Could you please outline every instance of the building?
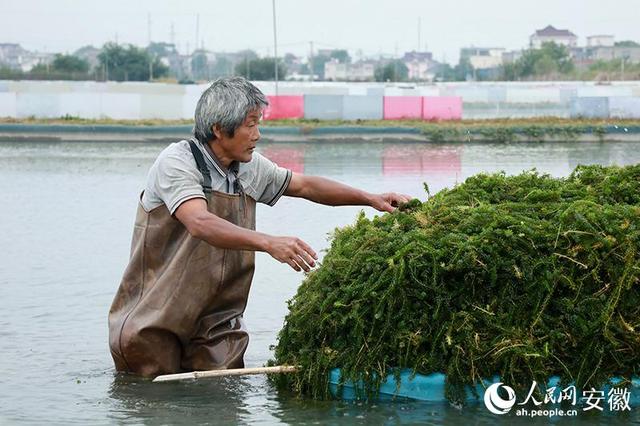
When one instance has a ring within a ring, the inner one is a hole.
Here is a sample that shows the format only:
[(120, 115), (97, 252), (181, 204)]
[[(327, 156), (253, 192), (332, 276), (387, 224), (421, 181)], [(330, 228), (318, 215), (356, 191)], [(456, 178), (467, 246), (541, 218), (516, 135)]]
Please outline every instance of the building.
[(8, 68), (14, 70), (23, 70), (22, 66), (25, 61), (28, 51), (23, 48), (18, 44), (10, 43), (0, 43), (0, 67)]
[(515, 62), (522, 57), (524, 51), (520, 50), (514, 50), (512, 51), (504, 51), (502, 54), (502, 63), (504, 64), (511, 63)]
[(640, 63), (640, 47), (605, 46), (600, 46), (596, 47), (586, 47), (586, 56), (593, 61), (608, 61), (624, 59), (626, 63)]
[(563, 29), (557, 29), (549, 24), (548, 26), (540, 30), (536, 30), (534, 34), (530, 36), (530, 48), (537, 49), (541, 48), (543, 43), (549, 42), (553, 42), (556, 44), (565, 46), (570, 48), (577, 46), (577, 36), (569, 30)]
[(324, 76), (326, 80), (333, 81), (344, 81), (347, 79), (348, 71), (349, 64), (344, 63), (340, 63), (337, 59), (332, 59), (324, 63)]
[(408, 72), (408, 80), (427, 81), (432, 81), (435, 77), (438, 66), (439, 65), (437, 61), (433, 60), (433, 53), (424, 51), (422, 52), (415, 51), (405, 52), (405, 53), (401, 60), (407, 66)]
[(506, 48), (492, 47), (469, 47), (460, 49), (460, 61), (468, 60), (472, 67), (477, 70), (483, 70), (497, 68), (503, 64), (503, 56), (506, 52)]
[(351, 64), (351, 81), (373, 81), (374, 79), (376, 62), (367, 60), (362, 60)]
[(615, 44), (614, 35), (593, 35), (587, 37), (587, 47), (613, 47)]
[(51, 65), (55, 58), (55, 53), (37, 52), (32, 52), (28, 51), (22, 56), (21, 69), (24, 72), (28, 72), (32, 70), (36, 65)]
[(325, 80), (334, 81), (374, 81), (375, 63), (372, 61), (359, 61), (352, 63), (342, 63), (335, 59), (331, 59), (324, 64), (324, 76)]

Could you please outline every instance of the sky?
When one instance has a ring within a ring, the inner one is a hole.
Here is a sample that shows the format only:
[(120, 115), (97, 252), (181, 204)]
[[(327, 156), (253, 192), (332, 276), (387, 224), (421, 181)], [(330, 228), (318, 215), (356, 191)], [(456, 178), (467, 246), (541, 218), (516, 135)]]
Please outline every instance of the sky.
[[(640, 40), (640, 0), (447, 0), (441, 1), (421, 0), (275, 0), (277, 29), (278, 55), (290, 52), (299, 55), (308, 55), (313, 41), (313, 50), (337, 48), (347, 49), (354, 58), (393, 54), (418, 49), (432, 51), (436, 60), (456, 63), (460, 47), (504, 47), (510, 50), (524, 48), (533, 32), (550, 24), (561, 29), (569, 29), (577, 35), (579, 45), (584, 45), (588, 35), (603, 34), (615, 35), (616, 40)], [(20, 43), (25, 49), (51, 52), (70, 53), (85, 45), (101, 46), (108, 41), (146, 46), (150, 37), (152, 41), (175, 42), (181, 54), (202, 45), (209, 50), (228, 52), (251, 48), (261, 55), (274, 55), (272, 0), (111, 0), (105, 1), (83, 0), (0, 0), (0, 43)]]

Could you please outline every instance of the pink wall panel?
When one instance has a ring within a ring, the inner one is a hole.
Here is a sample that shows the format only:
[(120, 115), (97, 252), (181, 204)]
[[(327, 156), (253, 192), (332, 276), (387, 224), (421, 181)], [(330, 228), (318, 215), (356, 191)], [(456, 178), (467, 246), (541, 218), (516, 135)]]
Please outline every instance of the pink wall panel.
[(460, 120), (462, 117), (462, 97), (423, 97), (422, 119), (427, 120)]
[(282, 96), (268, 96), (269, 105), (270, 104), (264, 112), (263, 117), (264, 120), (271, 120), (291, 118), (304, 118), (304, 96), (294, 96), (284, 95)]
[(384, 119), (421, 119), (422, 115), (422, 97), (408, 96), (385, 96), (383, 102), (383, 115)]

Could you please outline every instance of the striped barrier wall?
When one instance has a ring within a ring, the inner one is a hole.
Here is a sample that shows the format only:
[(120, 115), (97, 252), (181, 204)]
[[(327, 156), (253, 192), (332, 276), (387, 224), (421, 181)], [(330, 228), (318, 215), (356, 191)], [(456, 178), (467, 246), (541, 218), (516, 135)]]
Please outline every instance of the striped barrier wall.
[[(628, 82), (605, 84), (575, 82), (525, 83), (447, 83), (428, 85), (406, 83), (393, 85), (372, 83), (348, 84), (327, 84), (281, 83), (280, 96), (273, 96), (273, 82), (256, 82), (268, 96), (271, 105), (265, 113), (265, 120), (290, 119), (349, 120), (393, 120), (398, 119), (435, 120), (550, 117), (640, 118), (640, 82)], [(0, 81), (0, 117), (19, 118), (56, 118), (68, 116), (90, 119), (106, 118), (131, 120), (150, 119), (192, 119), (197, 101), (209, 84), (179, 85), (166, 83), (30, 81)]]

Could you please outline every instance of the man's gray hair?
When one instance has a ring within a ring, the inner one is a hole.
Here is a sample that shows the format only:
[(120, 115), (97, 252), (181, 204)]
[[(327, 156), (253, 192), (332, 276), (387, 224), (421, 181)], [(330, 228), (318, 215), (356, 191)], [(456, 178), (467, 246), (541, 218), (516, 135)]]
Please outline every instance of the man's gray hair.
[(264, 94), (255, 86), (243, 77), (223, 77), (214, 81), (209, 88), (204, 91), (197, 104), (195, 112), (195, 121), (194, 134), (197, 139), (203, 143), (216, 138), (212, 128), (218, 125), (223, 133), (232, 138), (235, 131), (245, 120), (249, 112), (266, 107), (268, 102)]

